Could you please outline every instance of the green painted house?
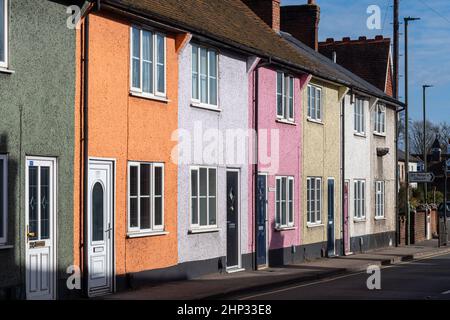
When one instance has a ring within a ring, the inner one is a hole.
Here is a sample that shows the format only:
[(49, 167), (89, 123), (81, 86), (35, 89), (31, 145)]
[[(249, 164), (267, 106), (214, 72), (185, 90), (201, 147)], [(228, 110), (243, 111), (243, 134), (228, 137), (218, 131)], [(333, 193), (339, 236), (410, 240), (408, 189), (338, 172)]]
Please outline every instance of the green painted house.
[(45, 298), (58, 298), (69, 294), (65, 286), (66, 270), (73, 262), (73, 176), (75, 80), (75, 56), (76, 32), (66, 24), (70, 15), (67, 13), (68, 1), (0, 0), (0, 299)]

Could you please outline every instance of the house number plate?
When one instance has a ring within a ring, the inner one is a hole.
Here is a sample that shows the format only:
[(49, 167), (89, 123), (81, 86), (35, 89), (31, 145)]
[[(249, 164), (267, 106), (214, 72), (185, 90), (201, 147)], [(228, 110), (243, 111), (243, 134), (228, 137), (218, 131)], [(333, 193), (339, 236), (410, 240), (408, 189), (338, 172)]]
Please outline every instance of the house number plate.
[(30, 248), (38, 248), (45, 247), (45, 241), (38, 241), (36, 242), (31, 242), (30, 244)]

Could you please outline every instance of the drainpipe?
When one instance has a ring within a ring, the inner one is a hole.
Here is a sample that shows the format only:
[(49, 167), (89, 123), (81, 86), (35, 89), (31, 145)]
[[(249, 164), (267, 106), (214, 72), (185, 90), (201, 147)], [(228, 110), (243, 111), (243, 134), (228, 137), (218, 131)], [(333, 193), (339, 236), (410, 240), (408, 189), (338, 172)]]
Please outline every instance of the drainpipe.
[(88, 186), (88, 163), (89, 159), (88, 152), (88, 101), (89, 77), (88, 78), (89, 65), (89, 14), (85, 17), (84, 30), (84, 54), (83, 87), (83, 141), (83, 190), (83, 289), (83, 293), (88, 297), (88, 252), (87, 248), (88, 230), (87, 226), (88, 216)]
[[(258, 270), (258, 216), (257, 207), (258, 209), (258, 199), (257, 195), (258, 185), (258, 170), (259, 154), (258, 124), (258, 120), (259, 82), (259, 66), (256, 66), (254, 73), (254, 90), (255, 94), (254, 101), (254, 116), (255, 138), (255, 144), (254, 151), (255, 153), (254, 158), (255, 162), (254, 167), (254, 190), (253, 194), (254, 198), (254, 222), (255, 244), (254, 267), (254, 270)], [(268, 257), (265, 258), (268, 259)]]
[(396, 108), (395, 119), (395, 174), (396, 178), (395, 183), (395, 206), (396, 228), (396, 246), (397, 248), (400, 244), (401, 240), (400, 232), (399, 209), (399, 201), (398, 197), (399, 189), (399, 181), (398, 158), (398, 153), (399, 133), (398, 126), (399, 118), (399, 114), (404, 111), (404, 108)]
[(345, 232), (345, 214), (344, 210), (345, 206), (345, 98), (345, 94), (341, 103), (341, 138), (342, 142), (341, 155), (341, 167), (342, 165), (341, 172), (342, 177), (341, 180), (341, 199), (342, 207), (341, 205), (342, 211), (341, 225), (342, 231), (342, 252), (345, 257), (345, 238), (348, 236)]

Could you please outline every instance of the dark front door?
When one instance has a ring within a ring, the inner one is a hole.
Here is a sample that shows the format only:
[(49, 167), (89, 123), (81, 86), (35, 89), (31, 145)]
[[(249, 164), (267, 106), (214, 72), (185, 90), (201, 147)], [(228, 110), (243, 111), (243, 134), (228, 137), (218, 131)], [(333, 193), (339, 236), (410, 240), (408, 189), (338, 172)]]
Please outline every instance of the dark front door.
[(334, 225), (334, 221), (335, 189), (335, 183), (334, 179), (328, 179), (328, 218), (327, 237), (328, 241), (327, 245), (328, 251), (328, 256), (334, 256), (335, 254), (335, 242)]
[(267, 201), (266, 197), (267, 191), (266, 192), (267, 184), (267, 176), (263, 175), (259, 175), (257, 183), (257, 206), (256, 210), (257, 220), (257, 231), (256, 235), (257, 239), (257, 262), (258, 266), (267, 266), (267, 250), (266, 219), (266, 207)]
[(228, 171), (227, 174), (227, 267), (237, 267), (239, 264), (239, 247), (238, 243), (239, 217), (239, 173), (236, 171)]

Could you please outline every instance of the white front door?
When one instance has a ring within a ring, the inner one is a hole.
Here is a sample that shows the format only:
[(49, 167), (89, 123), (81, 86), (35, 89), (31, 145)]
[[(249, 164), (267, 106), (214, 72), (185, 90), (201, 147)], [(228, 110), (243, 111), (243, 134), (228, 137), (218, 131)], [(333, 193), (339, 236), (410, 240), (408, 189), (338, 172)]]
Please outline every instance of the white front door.
[(88, 219), (87, 223), (88, 233), (87, 246), (88, 254), (88, 292), (89, 296), (93, 296), (107, 294), (113, 292), (114, 267), (113, 258), (114, 228), (113, 220), (114, 178), (114, 163), (110, 161), (96, 160), (89, 160), (89, 179), (88, 188), (89, 192), (88, 201)]
[(26, 204), (25, 208), (26, 236), (26, 295), (27, 299), (55, 299), (56, 295), (56, 194), (56, 159), (52, 158), (42, 158), (26, 157)]

